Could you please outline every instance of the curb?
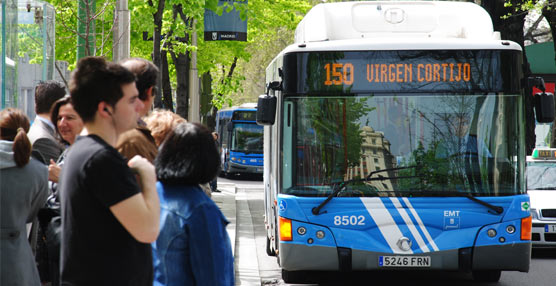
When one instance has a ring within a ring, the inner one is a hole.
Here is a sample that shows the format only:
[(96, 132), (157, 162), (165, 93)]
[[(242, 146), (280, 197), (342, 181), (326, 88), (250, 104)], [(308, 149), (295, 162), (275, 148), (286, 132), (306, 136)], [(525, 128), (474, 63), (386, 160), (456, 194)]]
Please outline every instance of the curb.
[(232, 248), (232, 252), (235, 257), (235, 253), (236, 226), (236, 202), (235, 200), (236, 188), (234, 184), (225, 184), (219, 183), (217, 189), (222, 192), (212, 192), (212, 198), (219, 207), (229, 223), (226, 227), (231, 244)]

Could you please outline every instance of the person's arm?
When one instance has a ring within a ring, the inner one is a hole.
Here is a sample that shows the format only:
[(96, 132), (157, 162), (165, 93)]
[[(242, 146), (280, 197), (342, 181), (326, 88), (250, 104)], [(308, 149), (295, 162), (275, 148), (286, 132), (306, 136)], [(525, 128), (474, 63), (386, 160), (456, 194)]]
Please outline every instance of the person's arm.
[[(33, 151), (35, 152), (34, 157), (38, 160), (42, 162), (43, 164), (48, 165), (51, 159), (56, 161), (63, 151), (60, 145), (59, 145), (54, 141), (50, 139), (46, 138), (40, 138), (35, 141), (32, 146)], [(36, 155), (37, 152), (41, 154), (42, 158)]]
[(128, 198), (111, 206), (110, 209), (113, 214), (124, 227), (137, 241), (145, 243), (150, 243), (155, 241), (159, 232), (159, 228), (160, 208), (158, 195), (156, 191), (156, 177), (153, 165), (143, 158), (139, 156), (134, 156), (128, 163), (129, 167), (139, 175), (142, 192)]

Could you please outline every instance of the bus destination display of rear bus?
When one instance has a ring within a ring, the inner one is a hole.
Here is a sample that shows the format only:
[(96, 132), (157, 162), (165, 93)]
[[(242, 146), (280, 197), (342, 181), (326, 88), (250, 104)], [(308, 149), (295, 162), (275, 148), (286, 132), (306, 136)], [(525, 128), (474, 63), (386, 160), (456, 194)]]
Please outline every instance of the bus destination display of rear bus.
[(463, 93), (486, 92), (507, 92), (518, 93), (520, 89), (519, 83), (509, 80), (520, 73), (511, 62), (519, 61), (518, 54), (512, 51), (487, 51), (483, 50), (449, 51), (354, 51), (311, 53), (294, 53), (284, 56), (284, 69), (297, 71), (297, 73), (290, 72), (284, 75), (287, 79), (285, 88), (286, 92), (302, 93), (325, 92), (359, 93), (376, 92), (452, 92)]

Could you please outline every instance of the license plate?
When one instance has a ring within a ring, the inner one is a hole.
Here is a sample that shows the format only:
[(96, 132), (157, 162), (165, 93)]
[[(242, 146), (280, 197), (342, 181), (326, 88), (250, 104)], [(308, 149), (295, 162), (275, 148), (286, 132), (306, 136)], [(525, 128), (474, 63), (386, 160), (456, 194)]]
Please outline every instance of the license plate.
[(547, 224), (549, 225), (545, 225), (545, 233), (556, 233), (556, 224)]
[(384, 267), (431, 267), (431, 256), (379, 256), (379, 266)]

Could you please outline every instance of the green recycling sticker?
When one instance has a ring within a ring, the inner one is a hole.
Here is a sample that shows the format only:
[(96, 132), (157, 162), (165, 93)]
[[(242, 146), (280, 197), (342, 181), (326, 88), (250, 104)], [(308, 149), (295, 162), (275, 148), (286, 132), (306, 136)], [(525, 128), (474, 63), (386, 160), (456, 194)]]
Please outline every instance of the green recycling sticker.
[(521, 202), (521, 210), (524, 211), (528, 211), (530, 209), (530, 205), (529, 202)]

